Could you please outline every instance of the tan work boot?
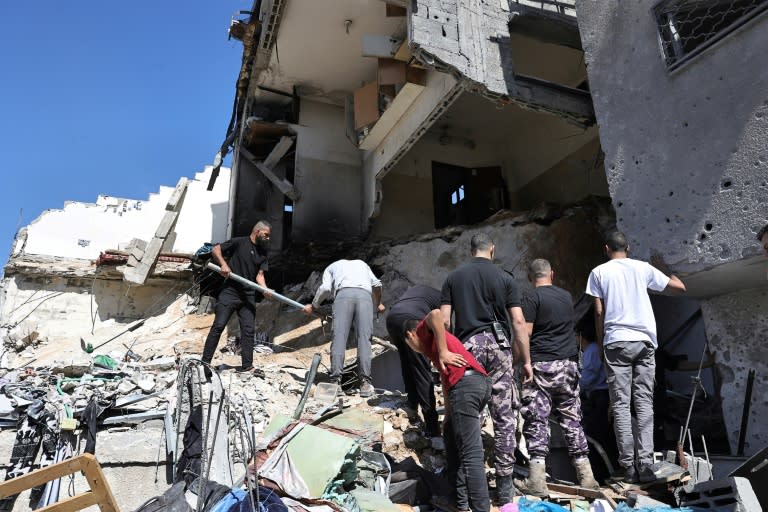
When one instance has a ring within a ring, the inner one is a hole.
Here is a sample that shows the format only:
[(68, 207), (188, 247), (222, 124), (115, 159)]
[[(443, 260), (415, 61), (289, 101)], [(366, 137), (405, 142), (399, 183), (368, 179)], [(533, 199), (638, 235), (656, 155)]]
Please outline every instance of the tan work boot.
[(599, 489), (599, 483), (595, 480), (589, 460), (586, 456), (581, 458), (573, 460), (573, 465), (576, 471), (578, 482), (580, 487), (591, 489)]
[(529, 476), (524, 480), (514, 480), (519, 493), (541, 497), (542, 496), (546, 496), (549, 492), (546, 483), (546, 478), (545, 463), (532, 460), (529, 465)]

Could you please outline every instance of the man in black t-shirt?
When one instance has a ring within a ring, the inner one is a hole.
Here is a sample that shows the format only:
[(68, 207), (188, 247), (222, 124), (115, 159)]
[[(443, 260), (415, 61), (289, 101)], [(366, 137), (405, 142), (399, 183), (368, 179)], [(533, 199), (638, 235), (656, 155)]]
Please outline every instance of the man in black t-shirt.
[[(218, 296), (215, 309), (215, 318), (205, 342), (202, 358), (203, 363), (210, 364), (222, 333), (233, 313), (237, 312), (239, 321), (242, 365), (239, 371), (249, 371), (253, 369), (253, 356), (255, 305), (257, 293), (254, 289), (246, 287), (233, 280), (226, 279)], [(212, 258), (221, 268), (221, 275), (227, 278), (232, 273), (253, 281), (267, 289), (264, 273), (268, 270), (268, 261), (267, 257), (272, 226), (267, 221), (259, 221), (253, 228), (251, 234), (246, 237), (236, 237), (213, 247)], [(210, 371), (206, 366), (205, 375), (210, 377)], [(264, 293), (268, 298), (272, 294)], [(257, 298), (262, 299), (259, 292)]]
[(440, 291), (431, 287), (422, 285), (416, 285), (407, 289), (405, 293), (390, 307), (386, 320), (386, 327), (391, 340), (397, 346), (401, 364), (401, 370), (409, 405), (412, 409), (417, 410), (420, 404), (422, 414), (424, 418), (426, 434), (431, 437), (440, 436), (440, 431), (436, 406), (431, 366), (429, 360), (422, 354), (413, 351), (407, 344), (405, 337), (405, 323), (409, 320), (420, 320), (433, 310), (440, 308)]
[[(494, 431), (497, 502), (502, 505), (511, 502), (515, 493), (512, 474), (514, 469), (516, 441), (515, 437), (519, 402), (513, 376), (513, 352), (521, 359), (524, 382), (532, 378), (527, 332), (520, 302), (519, 287), (513, 278), (495, 266), (492, 261), (495, 254), (495, 246), (488, 234), (478, 233), (471, 238), (471, 260), (449, 274), (442, 288), (441, 309), (447, 328), (451, 323), (451, 314), (455, 313), (454, 333), (487, 371), (492, 381), (492, 394), (489, 405)], [(445, 346), (438, 346), (439, 370), (443, 371), (450, 354)], [(508, 318), (508, 313), (512, 320), (511, 330)]]
[(549, 493), (546, 483), (545, 459), (549, 451), (550, 432), (548, 422), (551, 413), (555, 414), (562, 429), (580, 486), (587, 488), (599, 488), (594, 478), (588, 457), (589, 449), (581, 424), (582, 417), (579, 392), (578, 348), (574, 328), (574, 311), (570, 293), (552, 284), (553, 272), (550, 263), (544, 259), (536, 259), (529, 266), (529, 277), (535, 289), (524, 296), (523, 311), (530, 336), (530, 349), (533, 368), (533, 381), (523, 385), (521, 412), (524, 420), (523, 432), (531, 459), (529, 467), (529, 478), (515, 483), (523, 493), (541, 496)]

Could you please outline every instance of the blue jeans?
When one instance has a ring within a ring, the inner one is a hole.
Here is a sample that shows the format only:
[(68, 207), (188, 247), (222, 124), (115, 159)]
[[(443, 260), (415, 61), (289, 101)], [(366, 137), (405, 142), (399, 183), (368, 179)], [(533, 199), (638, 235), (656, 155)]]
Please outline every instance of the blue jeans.
[(449, 477), (455, 473), (456, 491), (456, 505), (458, 509), (476, 512), (486, 512), (490, 510), (489, 492), (484, 467), (484, 453), (481, 436), (481, 423), (480, 416), (491, 396), (491, 381), (489, 377), (476, 373), (470, 375), (466, 375), (452, 388), (448, 391), (448, 400), (444, 436)]

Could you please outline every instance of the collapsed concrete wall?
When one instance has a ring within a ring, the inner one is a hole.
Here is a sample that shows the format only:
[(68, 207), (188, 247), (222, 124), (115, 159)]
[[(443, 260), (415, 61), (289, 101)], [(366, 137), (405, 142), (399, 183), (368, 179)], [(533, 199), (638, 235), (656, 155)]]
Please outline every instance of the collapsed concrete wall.
[(768, 444), (768, 433), (764, 419), (768, 414), (768, 347), (765, 342), (768, 337), (768, 290), (747, 290), (704, 300), (701, 303), (709, 341), (716, 356), (718, 371), (721, 377), (720, 394), (722, 398), (722, 406), (732, 452), (736, 452), (741, 426), (746, 384), (749, 370), (754, 369), (756, 373), (752, 395), (751, 408), (746, 434), (745, 453), (751, 456)]
[[(147, 241), (151, 239), (165, 212), (165, 206), (175, 188), (163, 186), (145, 200), (127, 199), (104, 195), (100, 195), (95, 203), (67, 202), (63, 209), (47, 210), (20, 232), (10, 258), (23, 255), (45, 255), (63, 258), (96, 259), (102, 251), (109, 249), (123, 249), (133, 237)], [(228, 219), (228, 203), (229, 169), (222, 169), (213, 191), (206, 190), (212, 167), (207, 167), (204, 171), (196, 174), (195, 179), (189, 182), (185, 196), (185, 201), (177, 221), (172, 245), (164, 250), (190, 254), (207, 241), (221, 241), (225, 239)]]
[(768, 138), (764, 137), (768, 126), (768, 53), (768, 19), (762, 17), (731, 34), (671, 74), (659, 49), (658, 25), (652, 11), (655, 0), (624, 3), (577, 2), (578, 21), (588, 67), (589, 82), (599, 126), (601, 142), (606, 155), (606, 172), (619, 228), (630, 234), (634, 254), (645, 259), (658, 252), (676, 271), (698, 271), (758, 253), (753, 236), (768, 220)]
[[(62, 210), (48, 210), (20, 232), (0, 284), (0, 323), (12, 329), (16, 338), (32, 332), (50, 340), (75, 338), (115, 323), (130, 322), (158, 312), (191, 285), (188, 260), (159, 262), (151, 279), (143, 286), (131, 286), (124, 281), (113, 265), (98, 265), (95, 261), (103, 251), (122, 249), (134, 238), (150, 240), (160, 223), (173, 188), (161, 187), (159, 192), (142, 201), (100, 196), (95, 204), (69, 202)], [(194, 253), (204, 242), (225, 240), (228, 220), (229, 169), (222, 169), (213, 191), (206, 190), (211, 171), (210, 166), (189, 182), (180, 214), (166, 250), (181, 253)]]

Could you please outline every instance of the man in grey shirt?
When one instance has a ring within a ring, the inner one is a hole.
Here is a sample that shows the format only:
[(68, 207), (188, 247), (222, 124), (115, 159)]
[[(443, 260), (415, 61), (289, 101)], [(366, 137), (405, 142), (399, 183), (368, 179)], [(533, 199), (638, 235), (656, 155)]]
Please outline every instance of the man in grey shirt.
[[(647, 289), (661, 292), (668, 289), (685, 292), (685, 285), (675, 276), (668, 277), (648, 263), (629, 258), (627, 241), (623, 233), (615, 232), (607, 236), (605, 248), (609, 261), (592, 269), (585, 292), (595, 300), (595, 322), (598, 346), (605, 359), (609, 392), (614, 414), (614, 426), (619, 454), (619, 463), (624, 471), (624, 480), (628, 482), (649, 482), (656, 479), (651, 466), (653, 459), (653, 400), (655, 369), (654, 353), (657, 346), (656, 324)], [(636, 424), (632, 423), (631, 404), (635, 404)]]
[(340, 382), (348, 336), (354, 321), (357, 340), (358, 369), (361, 382), (360, 397), (369, 397), (373, 395), (374, 389), (371, 380), (371, 347), (370, 340), (372, 335), (374, 304), (379, 312), (384, 311), (384, 306), (381, 302), (381, 282), (373, 273), (368, 265), (361, 260), (348, 260), (342, 259), (331, 264), (324, 270), (321, 283), (311, 304), (304, 305), (303, 312), (310, 315), (329, 295), (333, 295), (333, 338), (331, 346), (331, 381)]

